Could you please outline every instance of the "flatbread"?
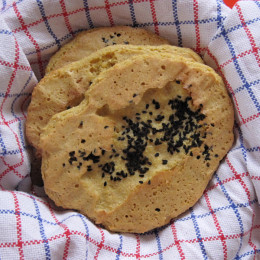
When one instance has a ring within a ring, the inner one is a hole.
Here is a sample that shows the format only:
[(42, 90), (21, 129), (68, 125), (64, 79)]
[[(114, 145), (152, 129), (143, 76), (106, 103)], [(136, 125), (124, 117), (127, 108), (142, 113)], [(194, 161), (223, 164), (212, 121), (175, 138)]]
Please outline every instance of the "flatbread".
[(91, 86), (93, 80), (103, 71), (113, 66), (117, 63), (139, 54), (150, 53), (162, 53), (176, 55), (180, 55), (196, 62), (202, 62), (202, 59), (194, 52), (190, 49), (177, 47), (168, 45), (160, 46), (149, 46), (118, 45), (106, 47), (85, 58), (70, 64), (45, 76), (33, 90), (31, 101), (28, 110), (28, 114), (26, 124), (26, 136), (29, 143), (36, 148), (37, 156), (40, 157), (40, 152), (38, 144), (41, 132), (53, 115), (57, 113), (78, 105), (83, 100), (85, 91)]
[(54, 54), (51, 58), (46, 68), (46, 74), (52, 71), (60, 68), (72, 62), (77, 61), (91, 54), (96, 51), (105, 47), (118, 44), (145, 45), (162, 45), (169, 44), (168, 40), (165, 39), (151, 32), (144, 29), (139, 28), (135, 28), (127, 26), (116, 26), (114, 27), (101, 27), (86, 31), (84, 31), (79, 34), (72, 40), (68, 43), (61, 47), (61, 49)]
[(219, 164), (230, 148), (233, 142), (233, 130), (234, 114), (231, 101), (221, 78), (208, 66), (172, 55), (152, 54), (136, 55), (100, 73), (85, 94), (85, 98), (78, 106), (53, 116), (41, 135), (39, 147), (42, 151), (42, 172), (46, 193), (57, 205), (69, 209), (74, 209), (84, 214), (97, 223), (112, 231), (142, 233), (169, 223), (170, 219), (175, 218), (197, 202)]

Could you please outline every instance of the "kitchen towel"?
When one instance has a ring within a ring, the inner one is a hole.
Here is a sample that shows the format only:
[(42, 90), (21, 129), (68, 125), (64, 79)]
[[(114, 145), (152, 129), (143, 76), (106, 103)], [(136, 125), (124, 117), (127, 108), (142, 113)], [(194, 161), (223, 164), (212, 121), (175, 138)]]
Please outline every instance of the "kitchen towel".
[[(259, 205), (260, 189), (260, 20), (260, 1), (238, 1), (231, 10), (220, 0), (70, 0), (1, 0), (0, 5), (0, 236), (0, 259), (161, 259), (214, 259), (260, 259), (260, 209)], [(97, 27), (115, 25), (126, 25), (147, 29), (168, 39), (174, 45), (193, 48), (203, 58), (206, 64), (214, 68), (223, 78), (234, 104), (235, 112), (235, 141), (233, 147), (221, 163), (200, 200), (186, 212), (165, 226), (143, 234), (128, 234), (112, 233), (95, 225), (84, 216), (75, 211), (57, 208), (45, 195), (41, 188), (31, 185), (30, 172), (31, 149), (25, 139), (24, 130), (27, 109), (33, 88), (44, 75), (44, 71), (49, 59), (60, 47), (82, 31)]]

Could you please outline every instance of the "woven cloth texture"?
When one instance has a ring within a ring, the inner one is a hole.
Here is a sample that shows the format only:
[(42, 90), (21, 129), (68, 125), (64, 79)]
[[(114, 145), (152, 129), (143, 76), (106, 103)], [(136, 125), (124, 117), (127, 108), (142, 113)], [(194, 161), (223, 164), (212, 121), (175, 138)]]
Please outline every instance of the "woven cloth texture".
[[(260, 259), (260, 209), (258, 200), (260, 195), (260, 59), (260, 1), (238, 1), (231, 10), (220, 0), (78, 0), (74, 1), (64, 0), (1, 0), (0, 5), (0, 259), (174, 259)], [(175, 45), (191, 48), (201, 55), (206, 63), (215, 69), (223, 78), (234, 103), (235, 113), (235, 141), (233, 147), (220, 165), (199, 201), (190, 209), (168, 225), (144, 234), (125, 234), (111, 233), (95, 225), (82, 215), (76, 212), (57, 208), (47, 198), (42, 190), (31, 185), (30, 174), (31, 149), (25, 139), (24, 130), (27, 109), (33, 88), (44, 75), (44, 70), (50, 57), (63, 45), (83, 30), (98, 27), (115, 25), (128, 25), (147, 29), (168, 39)]]

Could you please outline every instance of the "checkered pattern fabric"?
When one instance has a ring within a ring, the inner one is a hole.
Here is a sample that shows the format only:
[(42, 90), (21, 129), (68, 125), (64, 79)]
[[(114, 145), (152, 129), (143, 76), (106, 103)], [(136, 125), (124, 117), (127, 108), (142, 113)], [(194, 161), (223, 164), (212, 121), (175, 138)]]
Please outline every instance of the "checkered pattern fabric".
[[(0, 5), (0, 168), (0, 259), (175, 259), (260, 259), (260, 209), (259, 205), (260, 191), (260, 33), (260, 1), (239, 1), (231, 10), (220, 0), (73, 0), (1, 0)], [(119, 25), (123, 24), (148, 29), (170, 40), (172, 44), (192, 48), (200, 54), (208, 65), (212, 66), (223, 78), (234, 103), (235, 111), (235, 141), (233, 147), (221, 164), (198, 203), (184, 214), (166, 226), (144, 234), (113, 234), (95, 225), (79, 213), (56, 208), (41, 191), (31, 187), (30, 173), (30, 150), (24, 136), (24, 126), (26, 118), (26, 111), (32, 90), (44, 73), (44, 69), (51, 55), (69, 40), (83, 30), (96, 27)]]

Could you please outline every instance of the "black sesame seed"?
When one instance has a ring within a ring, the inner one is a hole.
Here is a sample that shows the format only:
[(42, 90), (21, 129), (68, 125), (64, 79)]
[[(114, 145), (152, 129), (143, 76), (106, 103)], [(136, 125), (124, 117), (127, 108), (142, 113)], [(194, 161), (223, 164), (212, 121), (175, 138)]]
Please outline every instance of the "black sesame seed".
[(156, 122), (159, 122), (163, 120), (164, 118), (164, 116), (162, 115), (158, 115), (155, 119)]
[(85, 143), (87, 141), (85, 139), (81, 139), (81, 143)]
[(159, 155), (159, 153), (155, 153), (155, 155), (153, 156), (158, 157)]
[(219, 155), (217, 154), (213, 155), (217, 158)]
[(194, 153), (190, 152), (190, 156), (193, 156), (193, 154)]
[(67, 110), (71, 108), (71, 106), (67, 106), (66, 108)]
[(71, 151), (70, 153), (69, 151), (69, 154), (71, 157), (75, 155), (75, 151)]
[(160, 208), (156, 208), (155, 211), (160, 212)]
[(150, 108), (149, 107), (149, 104), (146, 104), (146, 109)]
[(176, 84), (180, 84), (182, 82), (180, 80), (176, 80)]
[(159, 145), (163, 143), (161, 142), (160, 141), (157, 137), (154, 144), (157, 145)]
[(83, 125), (83, 121), (80, 121), (79, 127), (80, 129)]
[(133, 95), (133, 98), (137, 96), (137, 94), (135, 92)]
[(148, 182), (149, 186), (151, 184), (151, 180), (149, 180)]
[(149, 112), (149, 115), (153, 115), (153, 112)]
[(152, 102), (155, 106), (155, 109), (159, 109), (160, 107), (160, 103), (153, 99)]
[(110, 126), (105, 125), (107, 126), (104, 126), (104, 129), (106, 129)]
[(199, 155), (195, 158), (200, 159), (200, 156)]
[(140, 184), (143, 184), (143, 181), (139, 181)]
[(119, 37), (122, 35), (119, 33), (116, 34), (118, 38)]
[(104, 182), (104, 187), (107, 186), (107, 182)]
[(165, 165), (169, 162), (166, 160), (162, 160), (162, 164)]
[(213, 123), (209, 124), (213, 127), (216, 125)]

